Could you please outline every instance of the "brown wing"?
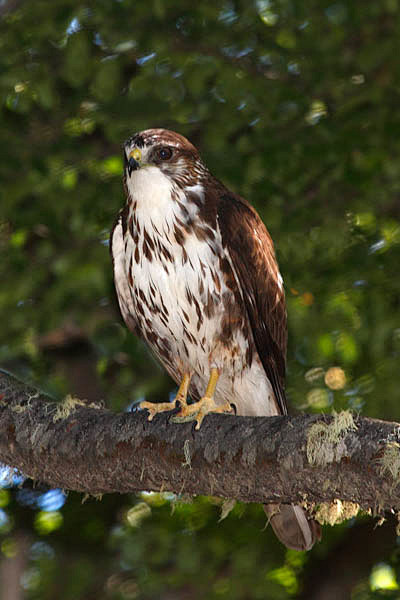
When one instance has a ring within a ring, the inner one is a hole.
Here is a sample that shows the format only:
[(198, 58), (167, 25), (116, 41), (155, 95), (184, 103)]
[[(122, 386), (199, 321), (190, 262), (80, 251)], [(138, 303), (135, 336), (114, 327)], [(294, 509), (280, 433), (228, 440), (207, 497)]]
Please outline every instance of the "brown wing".
[(230, 193), (222, 195), (218, 203), (217, 216), (224, 246), (228, 252), (240, 286), (258, 354), (274, 391), (279, 408), (283, 414), (287, 413), (286, 399), (284, 390), (287, 340), (287, 323), (285, 298), (271, 238), (265, 226), (256, 212), (247, 202), (238, 196)]

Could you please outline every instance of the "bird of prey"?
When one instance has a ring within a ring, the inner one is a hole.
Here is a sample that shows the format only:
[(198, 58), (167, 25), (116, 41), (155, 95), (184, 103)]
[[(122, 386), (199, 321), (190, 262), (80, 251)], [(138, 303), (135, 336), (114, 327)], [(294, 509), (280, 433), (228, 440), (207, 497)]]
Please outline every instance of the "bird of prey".
[[(175, 401), (158, 404), (143, 402), (141, 407), (148, 408), (151, 420), (156, 413), (180, 406), (179, 415), (195, 419), (199, 428), (205, 415), (210, 412), (232, 412), (233, 406), (237, 415), (266, 416), (287, 414), (284, 386), (287, 336), (287, 326), (284, 290), (270, 235), (254, 208), (245, 200), (229, 190), (211, 174), (194, 146), (183, 135), (163, 129), (148, 129), (132, 136), (124, 145), (124, 184), (127, 201), (117, 218), (111, 234), (111, 247), (116, 291), (122, 315), (129, 329), (145, 340), (153, 352), (179, 386)], [(301, 507), (293, 505), (266, 505), (265, 509), (275, 533), (286, 546), (298, 550), (309, 550), (320, 535), (319, 527)], [(188, 393), (195, 403), (187, 404)]]

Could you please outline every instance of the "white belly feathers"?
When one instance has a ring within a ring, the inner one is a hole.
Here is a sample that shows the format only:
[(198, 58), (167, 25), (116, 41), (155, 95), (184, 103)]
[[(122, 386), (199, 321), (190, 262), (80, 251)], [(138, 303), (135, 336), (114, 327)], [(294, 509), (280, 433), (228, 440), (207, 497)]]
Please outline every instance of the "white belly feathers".
[[(134, 172), (128, 184), (131, 201), (127, 215), (127, 229), (124, 237), (121, 219), (115, 228), (112, 241), (116, 286), (122, 313), (128, 325), (132, 317), (143, 336), (178, 383), (184, 372), (193, 373), (191, 391), (199, 395), (204, 394), (211, 366), (222, 370), (215, 397), (217, 402), (229, 401), (235, 404), (238, 414), (259, 415), (277, 414), (272, 389), (256, 352), (249, 368), (246, 358), (250, 341), (243, 334), (240, 328), (235, 329), (229, 341), (221, 339), (221, 331), (227, 307), (234, 296), (221, 275), (220, 262), (225, 257), (220, 232), (213, 230), (198, 217), (199, 209), (196, 203), (186, 201), (185, 194), (157, 169), (153, 167), (146, 167)], [(202, 194), (200, 186), (195, 186), (193, 193)], [(166, 356), (174, 357), (168, 361)]]

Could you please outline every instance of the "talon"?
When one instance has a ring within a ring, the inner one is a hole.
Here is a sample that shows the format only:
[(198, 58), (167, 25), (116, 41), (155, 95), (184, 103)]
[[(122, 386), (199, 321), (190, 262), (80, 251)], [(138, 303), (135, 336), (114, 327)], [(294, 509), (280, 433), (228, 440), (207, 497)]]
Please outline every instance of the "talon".
[(159, 413), (173, 410), (176, 406), (175, 401), (171, 402), (159, 403), (154, 403), (146, 401), (142, 401), (139, 406), (142, 409), (147, 409), (149, 412), (148, 421), (152, 421), (155, 415)]
[(180, 410), (177, 415), (173, 417), (172, 422), (179, 422), (196, 421), (195, 429), (199, 431), (203, 420), (206, 415), (211, 412), (222, 413), (232, 413), (232, 407), (227, 401), (222, 405), (217, 405), (213, 397), (219, 376), (219, 370), (212, 367), (209, 380), (205, 394), (199, 401), (190, 405), (185, 404)]
[(146, 401), (142, 401), (139, 406), (143, 409), (147, 409), (149, 412), (148, 421), (152, 421), (155, 415), (159, 413), (164, 412), (171, 411), (177, 408), (177, 401), (181, 407), (181, 410), (185, 406), (187, 406), (186, 401), (191, 375), (185, 373), (184, 375), (176, 396), (173, 402), (154, 403)]
[(160, 412), (171, 411), (179, 406), (179, 412), (170, 418), (171, 423), (182, 423), (192, 421), (196, 422), (195, 429), (199, 430), (205, 416), (211, 412), (232, 414), (236, 408), (227, 401), (221, 405), (215, 403), (214, 395), (219, 376), (219, 370), (212, 367), (210, 376), (205, 394), (198, 402), (188, 405), (186, 401), (191, 377), (188, 373), (184, 373), (180, 386), (173, 402), (161, 403), (153, 403), (145, 401), (140, 403), (140, 408), (146, 408), (149, 412), (148, 420), (152, 421), (155, 415)]
[(233, 409), (229, 402), (227, 402), (222, 405), (217, 405), (212, 397), (204, 396), (197, 404), (201, 404), (200, 409), (196, 417), (196, 424), (195, 429), (199, 430), (201, 426), (203, 420), (206, 415), (212, 412), (215, 413), (233, 414)]

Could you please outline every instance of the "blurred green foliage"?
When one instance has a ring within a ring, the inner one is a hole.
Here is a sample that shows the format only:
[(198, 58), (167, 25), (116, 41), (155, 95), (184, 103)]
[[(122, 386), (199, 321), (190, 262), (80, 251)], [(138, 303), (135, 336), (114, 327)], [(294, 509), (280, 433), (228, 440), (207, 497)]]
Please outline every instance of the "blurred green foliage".
[[(117, 411), (144, 396), (158, 400), (174, 387), (140, 342), (127, 332), (118, 313), (107, 246), (110, 227), (124, 200), (121, 182), (121, 143), (135, 131), (158, 125), (179, 131), (195, 142), (214, 174), (257, 206), (273, 237), (286, 287), (289, 317), (288, 394), (293, 405), (307, 411), (327, 411), (349, 407), (370, 416), (399, 420), (398, 381), (400, 350), (400, 80), (398, 50), (400, 6), (398, 0), (373, 3), (326, 0), (213, 0), (192, 4), (171, 0), (33, 1), (0, 2), (0, 254), (0, 363), (59, 397), (73, 391), (104, 398)], [(12, 560), (16, 530), (29, 531), (31, 550), (22, 583), (27, 599), (142, 598), (289, 598), (300, 593), (313, 562), (327, 556), (350, 531), (347, 525), (324, 532), (324, 541), (307, 556), (286, 552), (268, 531), (263, 533), (264, 517), (260, 507), (238, 507), (220, 525), (214, 502), (200, 499), (193, 504), (177, 505), (171, 517), (171, 501), (144, 499), (152, 508), (133, 527), (124, 515), (139, 499), (107, 498), (81, 506), (74, 495), (62, 508), (45, 511), (4, 490), (0, 495), (2, 554)], [(380, 596), (380, 590), (366, 574), (353, 590), (356, 600)], [(397, 594), (398, 555), (393, 551), (386, 595)]]

